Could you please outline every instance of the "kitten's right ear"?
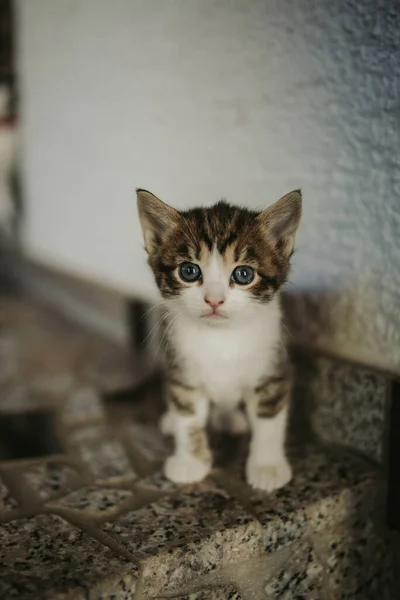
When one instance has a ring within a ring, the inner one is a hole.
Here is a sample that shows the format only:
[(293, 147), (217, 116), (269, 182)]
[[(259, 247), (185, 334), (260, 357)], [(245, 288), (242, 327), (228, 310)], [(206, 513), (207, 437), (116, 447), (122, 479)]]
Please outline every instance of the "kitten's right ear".
[(145, 248), (150, 255), (156, 247), (160, 245), (166, 233), (170, 228), (178, 223), (180, 219), (180, 215), (178, 211), (167, 205), (150, 192), (142, 189), (137, 189), (137, 201), (139, 217), (143, 233)]
[(292, 253), (297, 229), (301, 218), (302, 206), (302, 195), (301, 190), (294, 190), (284, 196), (274, 204), (263, 211), (258, 215), (257, 219), (261, 225), (264, 232), (271, 244), (288, 260)]

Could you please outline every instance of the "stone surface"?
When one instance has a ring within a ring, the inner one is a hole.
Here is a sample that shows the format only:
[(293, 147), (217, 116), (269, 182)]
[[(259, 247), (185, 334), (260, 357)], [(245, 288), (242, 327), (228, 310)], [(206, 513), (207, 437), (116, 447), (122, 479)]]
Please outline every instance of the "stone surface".
[(1, 434), (0, 447), (0, 460), (31, 459), (37, 457), (53, 456), (62, 452), (62, 447), (57, 430), (55, 413), (51, 410), (43, 408), (37, 408), (34, 403), (30, 410), (0, 411), (0, 430)]
[(232, 588), (224, 587), (215, 587), (202, 590), (187, 594), (177, 597), (177, 600), (242, 600), (239, 592)]
[(339, 444), (345, 444), (356, 449), (379, 463), (383, 460), (385, 424), (387, 405), (389, 380), (385, 376), (355, 365), (347, 364), (341, 361), (297, 351), (294, 356), (297, 378), (297, 401), (310, 416), (314, 429), (322, 439)]
[[(394, 599), (400, 593), (399, 578), (396, 587), (396, 572), (398, 568), (400, 556), (400, 548), (398, 544), (394, 545), (372, 522), (364, 519), (350, 521), (332, 529), (327, 530), (312, 537), (314, 547), (328, 575), (327, 579), (329, 591), (336, 600), (351, 600), (355, 598), (375, 598), (391, 592)], [(382, 581), (382, 577), (386, 577), (386, 584), (379, 590), (376, 582)]]
[[(368, 469), (360, 459), (347, 453), (343, 454), (328, 447), (314, 444), (299, 450), (291, 449), (290, 458), (293, 469), (293, 479), (288, 485), (268, 495), (245, 486), (243, 470), (230, 472), (228, 476), (224, 472), (215, 474), (216, 480), (224, 487), (237, 494), (249, 511), (257, 516), (263, 526), (265, 546), (266, 552), (274, 552), (282, 546), (292, 543), (303, 536), (309, 530), (317, 531), (335, 524), (361, 510), (367, 510), (374, 505), (374, 493), (378, 480), (378, 473)], [(242, 483), (238, 483), (241, 477)]]
[(0, 511), (6, 509), (14, 509), (17, 507), (17, 503), (15, 499), (11, 496), (9, 491), (5, 484), (2, 481), (0, 477)]
[(115, 438), (110, 430), (105, 426), (98, 426), (94, 425), (74, 430), (69, 437), (69, 443), (80, 453), (78, 454), (92, 476), (97, 480), (102, 480), (109, 479), (118, 480), (127, 477), (134, 477), (134, 473), (130, 464), (129, 459), (121, 442)]
[(0, 525), (0, 563), (2, 567), (2, 575), (0, 585), (0, 598), (10, 598), (44, 600), (56, 600), (69, 597), (73, 590), (78, 598), (90, 593), (93, 585), (98, 586), (103, 581), (111, 578), (120, 579), (128, 573), (132, 576), (137, 576), (137, 571), (134, 565), (122, 557), (118, 557), (110, 550), (82, 531), (71, 525), (58, 516), (43, 516), (11, 522)]
[(0, 355), (5, 357), (0, 363), (5, 371), (0, 379), (4, 383), (16, 382), (28, 384), (38, 392), (52, 394), (56, 397), (68, 391), (78, 382), (95, 386), (98, 390), (96, 375), (104, 381), (103, 387), (108, 391), (124, 387), (125, 383), (135, 381), (138, 375), (134, 359), (127, 351), (103, 338), (83, 330), (53, 311), (32, 300), (27, 302), (21, 293), (14, 290), (11, 294), (0, 298)]
[[(89, 599), (100, 600), (134, 600), (138, 581), (135, 568), (132, 575), (132, 572), (122, 576), (113, 576), (107, 580), (103, 581), (92, 586), (89, 595)], [(81, 600), (86, 600), (87, 596), (86, 596)]]
[(29, 486), (33, 488), (43, 500), (47, 500), (62, 493), (66, 493), (71, 489), (79, 485), (79, 480), (76, 471), (67, 464), (60, 462), (49, 462), (35, 465), (34, 465), (24, 471), (23, 476)]
[(105, 523), (102, 530), (113, 536), (131, 552), (142, 556), (145, 560), (143, 568), (144, 585), (147, 592), (156, 595), (185, 583), (196, 575), (203, 574), (237, 560), (259, 554), (262, 550), (260, 525), (234, 498), (225, 493), (198, 483), (190, 492), (182, 490), (179, 496), (164, 499)]
[(26, 385), (15, 382), (6, 384), (2, 391), (1, 410), (5, 412), (13, 412), (30, 411), (37, 406), (37, 396), (34, 395)]
[(321, 600), (323, 597), (324, 581), (323, 576), (323, 568), (319, 562), (312, 547), (307, 543), (302, 543), (294, 546), (293, 552), (289, 555), (283, 566), (266, 578), (265, 593), (269, 600), (292, 600), (296, 598), (304, 598), (307, 600)]
[(59, 396), (67, 394), (72, 388), (75, 382), (74, 374), (70, 371), (66, 369), (65, 373), (59, 373), (55, 376), (43, 377), (34, 377), (30, 383), (33, 389), (38, 393), (49, 394)]
[(7, 329), (5, 327), (0, 333), (0, 383), (2, 384), (14, 380), (18, 374), (18, 360), (17, 358), (18, 346), (15, 334)]
[(142, 484), (152, 489), (158, 489), (161, 493), (174, 494), (180, 494), (181, 488), (179, 485), (167, 480), (162, 471), (158, 470), (147, 475), (141, 478), (140, 481)]
[(88, 421), (100, 419), (104, 417), (104, 412), (99, 393), (94, 387), (87, 385), (83, 385), (72, 389), (66, 394), (64, 403), (63, 404), (63, 421), (68, 425), (73, 425), (83, 421)]
[(124, 349), (111, 345), (107, 347), (99, 345), (97, 349), (93, 354), (90, 360), (83, 365), (82, 376), (100, 391), (104, 393), (110, 392), (114, 390), (132, 387), (138, 380), (138, 376), (140, 372), (137, 367), (137, 358), (135, 363), (132, 358)]
[[(251, 490), (243, 479), (248, 439), (212, 438), (217, 465), (204, 483), (182, 487), (165, 480), (160, 465), (170, 447), (155, 427), (161, 406), (151, 392), (134, 394), (129, 390), (108, 394), (104, 400), (102, 392), (123, 379), (119, 352), (110, 368), (119, 373), (110, 387), (91, 376), (104, 358), (113, 354), (111, 346), (33, 303), (19, 300), (6, 303), (0, 296), (0, 334), (10, 365), (0, 387), (0, 456), (8, 458), (6, 465), (0, 461), (4, 481), (0, 491), (0, 598), (26, 600), (79, 600), (144, 599), (146, 595), (197, 600), (280, 598), (314, 598), (322, 577), (326, 591), (341, 592), (349, 565), (361, 575), (359, 555), (366, 556), (364, 564), (377, 566), (374, 577), (352, 583), (354, 593), (360, 588), (367, 595), (378, 589), (381, 598), (391, 582), (391, 569), (377, 533), (369, 529), (367, 554), (362, 550), (367, 539), (363, 528), (375, 503), (375, 490), (379, 490), (379, 469), (345, 449), (332, 448), (311, 438), (290, 439), (288, 450), (295, 474), (290, 485), (269, 495)], [(24, 456), (15, 435), (24, 433)], [(17, 496), (18, 506), (6, 486), (8, 482)], [(340, 549), (328, 546), (337, 538)], [(331, 381), (324, 370), (322, 380)], [(138, 365), (135, 377), (142, 371)], [(344, 540), (353, 540), (351, 547)]]
[(88, 518), (95, 517), (108, 518), (113, 514), (121, 511), (124, 507), (128, 508), (129, 502), (133, 497), (132, 492), (127, 490), (106, 489), (95, 487), (84, 487), (66, 496), (59, 501), (59, 505), (73, 509), (85, 514)]

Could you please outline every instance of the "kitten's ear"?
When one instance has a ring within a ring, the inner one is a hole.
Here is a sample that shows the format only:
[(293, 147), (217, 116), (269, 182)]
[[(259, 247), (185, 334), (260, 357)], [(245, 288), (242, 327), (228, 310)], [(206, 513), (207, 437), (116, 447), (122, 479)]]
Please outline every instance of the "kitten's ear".
[(163, 202), (150, 192), (142, 189), (137, 189), (137, 201), (139, 217), (143, 233), (145, 248), (150, 255), (156, 247), (160, 245), (165, 234), (171, 227), (179, 222), (180, 218), (179, 212)]
[(293, 251), (295, 236), (301, 218), (302, 206), (302, 195), (301, 190), (295, 190), (285, 195), (274, 204), (263, 211), (257, 217), (269, 240), (274, 246), (286, 259), (290, 258)]

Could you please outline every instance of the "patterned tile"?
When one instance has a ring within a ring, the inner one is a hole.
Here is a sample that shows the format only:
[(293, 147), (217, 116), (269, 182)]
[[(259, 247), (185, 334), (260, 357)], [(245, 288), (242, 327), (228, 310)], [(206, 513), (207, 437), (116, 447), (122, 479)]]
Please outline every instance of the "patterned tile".
[(92, 476), (99, 481), (118, 481), (125, 478), (134, 478), (135, 475), (130, 464), (129, 459), (121, 442), (115, 438), (109, 428), (103, 425), (94, 425), (77, 429), (70, 433), (68, 437), (68, 442), (71, 448), (78, 452), (81, 459)]
[(20, 600), (55, 600), (59, 598), (76, 597), (87, 598), (93, 588), (112, 579), (117, 581), (129, 573), (133, 577), (137, 578), (138, 574), (137, 568), (125, 558), (116, 556), (113, 552), (82, 531), (71, 525), (59, 517), (43, 515), (30, 519), (24, 519), (0, 525), (0, 562), (2, 569), (0, 597), (9, 599), (16, 598)]
[(49, 462), (40, 464), (33, 465), (23, 472), (22, 476), (28, 484), (31, 487), (37, 492), (41, 499), (48, 500), (58, 495), (63, 492), (67, 493), (79, 484), (78, 476), (75, 470), (67, 464), (60, 462)]
[(57, 502), (58, 506), (66, 507), (80, 512), (89, 518), (92, 517), (110, 518), (113, 514), (118, 512), (125, 507), (127, 508), (130, 500), (133, 498), (132, 492), (127, 490), (108, 489), (104, 489), (96, 487), (85, 487), (71, 493)]
[(70, 389), (68, 393), (65, 396), (62, 409), (62, 420), (67, 425), (73, 425), (80, 422), (101, 419), (105, 416), (99, 392), (92, 386), (82, 384), (81, 386)]
[(140, 478), (140, 483), (145, 486), (151, 489), (155, 489), (161, 492), (168, 494), (178, 494), (182, 490), (181, 486), (170, 481), (166, 479), (166, 478), (161, 470), (157, 470), (152, 473)]

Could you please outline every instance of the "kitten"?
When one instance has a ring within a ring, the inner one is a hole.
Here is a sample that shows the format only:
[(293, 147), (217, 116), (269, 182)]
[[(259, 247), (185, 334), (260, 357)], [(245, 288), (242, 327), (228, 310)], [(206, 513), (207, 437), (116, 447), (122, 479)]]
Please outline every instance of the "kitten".
[[(284, 450), (286, 426), (291, 389), (291, 369), (281, 341), (281, 325), (280, 290), (287, 277), (296, 233), (301, 215), (301, 191), (293, 191), (265, 210), (257, 212), (234, 206), (222, 201), (211, 207), (178, 211), (164, 203), (148, 191), (138, 189), (137, 193), (139, 214), (149, 263), (169, 311), (166, 386), (167, 411), (161, 422), (163, 433), (174, 435), (175, 451), (165, 462), (165, 476), (176, 483), (188, 483), (203, 480), (213, 465), (206, 433), (210, 405), (214, 406), (214, 425), (221, 427), (229, 427), (235, 432), (242, 432), (248, 423), (251, 430), (250, 450), (246, 468), (247, 482), (255, 488), (271, 491), (288, 483), (291, 478), (291, 469)], [(237, 409), (241, 401), (245, 403), (247, 418)]]

